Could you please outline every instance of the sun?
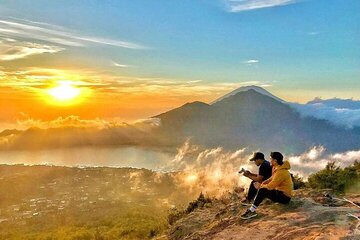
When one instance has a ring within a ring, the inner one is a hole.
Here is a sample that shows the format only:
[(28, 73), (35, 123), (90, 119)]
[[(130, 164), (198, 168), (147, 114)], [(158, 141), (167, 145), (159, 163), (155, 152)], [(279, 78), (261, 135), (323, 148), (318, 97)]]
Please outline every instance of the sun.
[(78, 87), (75, 83), (75, 82), (68, 80), (61, 80), (56, 82), (55, 86), (52, 87), (46, 90), (47, 94), (47, 101), (53, 104), (60, 105), (71, 105), (79, 102), (84, 94), (84, 90)]
[(58, 86), (55, 87), (48, 90), (48, 92), (51, 96), (60, 101), (67, 101), (76, 98), (80, 93), (80, 89), (77, 88), (72, 85), (71, 81), (60, 81)]

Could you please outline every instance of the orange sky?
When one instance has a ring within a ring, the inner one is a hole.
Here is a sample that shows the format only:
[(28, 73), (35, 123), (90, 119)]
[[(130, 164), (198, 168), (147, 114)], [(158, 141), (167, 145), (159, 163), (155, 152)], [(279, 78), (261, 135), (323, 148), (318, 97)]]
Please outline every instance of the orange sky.
[[(105, 75), (97, 75), (93, 72), (69, 71), (63, 71), (56, 69), (29, 69), (25, 71), (9, 72), (3, 71), (2, 78), (2, 83), (0, 86), (0, 106), (2, 110), (1, 121), (15, 121), (26, 116), (37, 119), (48, 120), (54, 119), (61, 116), (65, 117), (70, 115), (74, 115), (86, 119), (90, 119), (98, 117), (103, 118), (112, 118), (116, 117), (125, 121), (129, 121), (152, 116), (181, 105), (187, 102), (196, 101), (202, 101), (209, 102), (237, 87), (237, 84), (207, 84), (200, 81), (189, 81), (166, 79), (145, 79), (126, 77), (119, 78)], [(88, 92), (83, 96), (78, 100), (64, 105), (55, 103), (53, 98), (48, 94), (48, 90), (56, 87), (57, 83), (65, 79), (72, 81), (75, 88)]]

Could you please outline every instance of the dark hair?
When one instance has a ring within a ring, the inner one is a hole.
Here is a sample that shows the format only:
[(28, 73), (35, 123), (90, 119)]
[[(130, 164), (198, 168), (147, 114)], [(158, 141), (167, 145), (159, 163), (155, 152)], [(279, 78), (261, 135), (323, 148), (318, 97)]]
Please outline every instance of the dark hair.
[(283, 163), (283, 155), (279, 152), (271, 152), (270, 156), (272, 156), (270, 157), (276, 160), (278, 165), (282, 165)]

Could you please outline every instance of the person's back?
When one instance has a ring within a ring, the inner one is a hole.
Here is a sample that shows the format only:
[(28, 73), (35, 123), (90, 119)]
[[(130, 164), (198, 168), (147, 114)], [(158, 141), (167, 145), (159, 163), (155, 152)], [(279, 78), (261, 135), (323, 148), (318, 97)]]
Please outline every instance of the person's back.
[(290, 163), (288, 161), (284, 161), (282, 165), (277, 166), (274, 170), (273, 175), (268, 183), (266, 182), (261, 186), (264, 187), (270, 190), (274, 189), (282, 192), (287, 196), (291, 198), (293, 195), (293, 184), (290, 172), (289, 171), (290, 167)]
[(265, 160), (264, 160), (262, 164), (260, 165), (259, 170), (259, 175), (263, 176), (262, 181), (264, 181), (268, 179), (272, 176), (272, 167), (269, 161)]

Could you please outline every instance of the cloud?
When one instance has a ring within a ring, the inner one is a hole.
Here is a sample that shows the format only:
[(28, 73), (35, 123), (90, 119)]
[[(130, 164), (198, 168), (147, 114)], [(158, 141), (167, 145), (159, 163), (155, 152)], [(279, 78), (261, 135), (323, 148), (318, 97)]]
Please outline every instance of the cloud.
[[(241, 186), (247, 188), (249, 183), (248, 179), (237, 173), (242, 167), (256, 174), (258, 170), (254, 164), (249, 163), (248, 159), (252, 156), (244, 148), (233, 151), (227, 151), (221, 147), (205, 149), (199, 146), (191, 144), (189, 139), (178, 150), (176, 155), (168, 167), (175, 170), (180, 170), (181, 174), (177, 175), (177, 180), (179, 184), (191, 189), (195, 192), (203, 192), (212, 195), (220, 195), (227, 191), (231, 190), (237, 186)], [(341, 153), (327, 154), (326, 149), (322, 146), (314, 146), (307, 151), (299, 155), (289, 155), (284, 157), (290, 162), (291, 168), (290, 172), (299, 175), (305, 179), (311, 174), (324, 169), (329, 162), (334, 162), (341, 167), (346, 167), (353, 164), (355, 160), (360, 160), (360, 150), (349, 151)]]
[(181, 172), (175, 176), (176, 182), (187, 189), (196, 193), (202, 192), (210, 195), (219, 196), (239, 185), (243, 186), (247, 186), (249, 182), (246, 178), (239, 176), (237, 173), (241, 167), (254, 170), (254, 166), (247, 165), (250, 156), (245, 153), (245, 148), (234, 151), (228, 151), (220, 147), (204, 149), (199, 146), (191, 144), (189, 139), (178, 149), (177, 154), (165, 169), (172, 170), (172, 171), (177, 170)]
[(131, 123), (126, 123), (116, 119), (107, 120), (99, 118), (93, 119), (82, 119), (78, 116), (59, 117), (53, 120), (47, 121), (32, 118), (23, 113), (23, 118), (18, 120), (15, 127), (17, 129), (22, 129), (21, 131), (13, 130), (7, 130), (0, 132), (0, 149), (5, 150), (33, 150), (56, 149), (62, 149), (91, 146), (92, 147), (97, 146), (101, 147), (110, 146), (163, 146), (165, 142), (160, 143), (161, 138), (155, 137), (153, 130), (157, 128), (161, 125), (161, 120), (156, 118), (150, 119), (144, 119)]
[(346, 167), (353, 164), (356, 160), (360, 161), (360, 150), (356, 150), (339, 153), (330, 154), (326, 154), (326, 149), (322, 146), (314, 146), (304, 153), (296, 156), (290, 156), (289, 160), (292, 166), (292, 172), (298, 174), (304, 178), (307, 179), (309, 175), (325, 168), (326, 165), (330, 162), (335, 162), (338, 166), (342, 167)]
[(333, 124), (342, 127), (351, 128), (356, 127), (360, 127), (360, 101), (356, 101), (348, 99), (336, 99), (322, 100), (316, 99), (306, 104), (290, 103), (288, 104), (298, 111), (302, 116), (307, 117), (313, 117), (315, 118), (329, 121)]
[(43, 129), (56, 128), (70, 127), (87, 128), (96, 128), (100, 129), (113, 126), (117, 126), (117, 122), (110, 122), (99, 118), (88, 120), (81, 119), (79, 116), (75, 116), (73, 115), (65, 117), (59, 117), (53, 120), (47, 121), (40, 120), (38, 119), (34, 119), (30, 117), (26, 114), (22, 113), (23, 118), (17, 120), (17, 129), (22, 128), (20, 129), (39, 128)]
[(88, 36), (81, 34), (75, 32), (65, 28), (54, 25), (43, 23), (35, 22), (27, 20), (23, 20), (20, 22), (18, 18), (17, 21), (11, 20), (0, 20), (0, 32), (8, 36), (27, 39), (30, 36), (31, 39), (45, 41), (62, 45), (67, 46), (77, 46), (75, 47), (83, 46), (90, 43), (95, 44), (107, 45), (124, 48), (133, 49), (144, 49), (145, 47), (141, 45), (131, 42), (98, 37)]
[(352, 110), (360, 109), (360, 100), (348, 99), (344, 99), (336, 98), (326, 99), (316, 98), (313, 100), (308, 102), (307, 104), (323, 104), (327, 106), (332, 107), (339, 109), (354, 109)]
[[(25, 131), (10, 130), (0, 134), (0, 149), (5, 150), (9, 149), (16, 150), (30, 150), (73, 149), (87, 147), (94, 149), (105, 147), (120, 147), (124, 146), (149, 147), (154, 147), (169, 154), (169, 147), (176, 147), (169, 145), (169, 139), (162, 139), (155, 131), (161, 124), (160, 119), (144, 119), (131, 123), (125, 123), (117, 120), (91, 119), (82, 119), (77, 116), (60, 117), (50, 121), (44, 121), (31, 118), (24, 114), (24, 119), (18, 121), (19, 126), (31, 127)], [(220, 147), (206, 148), (192, 143), (189, 138), (175, 153), (159, 165), (151, 165), (160, 171), (176, 171), (175, 179), (179, 185), (187, 188), (196, 193), (201, 191), (208, 194), (219, 196), (237, 186), (248, 187), (249, 179), (238, 174), (239, 169), (244, 168), (254, 173), (258, 171), (257, 167), (248, 161), (251, 155), (246, 147), (231, 151)], [(291, 167), (290, 172), (307, 179), (309, 175), (323, 169), (330, 162), (334, 162), (341, 167), (352, 165), (356, 160), (360, 160), (360, 150), (356, 150), (329, 154), (323, 146), (313, 146), (303, 153), (296, 155), (285, 155), (285, 159), (289, 160)], [(52, 158), (50, 157), (46, 160), (51, 162)]]
[(0, 69), (0, 87), (9, 87), (33, 93), (41, 91), (57, 81), (65, 79), (70, 79), (75, 82), (77, 86), (90, 88), (99, 92), (110, 94), (117, 93), (137, 95), (144, 95), (148, 94), (154, 96), (190, 96), (192, 97), (221, 95), (226, 93), (243, 85), (243, 83), (224, 82), (216, 83), (211, 83), (197, 79), (196, 80), (188, 79), (154, 78), (138, 77), (120, 76), (116, 76), (106, 73), (83, 69), (71, 70), (67, 70), (43, 68), (24, 68), (20, 69)]
[(49, 28), (65, 29), (64, 27), (58, 25), (47, 23), (35, 21), (28, 20), (28, 19), (13, 17), (9, 17), (9, 19), (15, 20), (15, 21), (28, 23), (42, 26), (51, 27)]
[(116, 62), (112, 62), (113, 66), (123, 68), (135, 67), (131, 65), (121, 64)]
[(132, 126), (142, 130), (150, 130), (157, 127), (161, 126), (161, 119), (155, 118), (139, 119), (135, 121), (130, 123), (126, 123), (116, 118), (106, 120), (101, 118), (89, 119), (82, 119), (78, 116), (74, 115), (63, 117), (59, 117), (55, 119), (47, 121), (31, 118), (28, 114), (24, 113), (20, 113), (21, 118), (16, 120), (16, 125), (12, 126), (17, 129), (26, 130), (32, 128), (48, 129), (55, 128), (66, 128), (70, 127), (75, 128), (87, 128), (102, 129), (120, 127), (125, 127)]
[(259, 60), (253, 59), (249, 60), (243, 61), (244, 64), (251, 65), (259, 63)]
[(230, 12), (239, 12), (253, 10), (257, 9), (274, 7), (287, 5), (296, 3), (298, 1), (294, 0), (226, 0), (226, 3)]
[(15, 40), (11, 39), (5, 39), (1, 42), (0, 49), (0, 60), (5, 61), (9, 61), (24, 58), (33, 55), (37, 55), (47, 53), (56, 53), (64, 50), (65, 49), (60, 47), (54, 46), (41, 44), (29, 42), (19, 42)]

